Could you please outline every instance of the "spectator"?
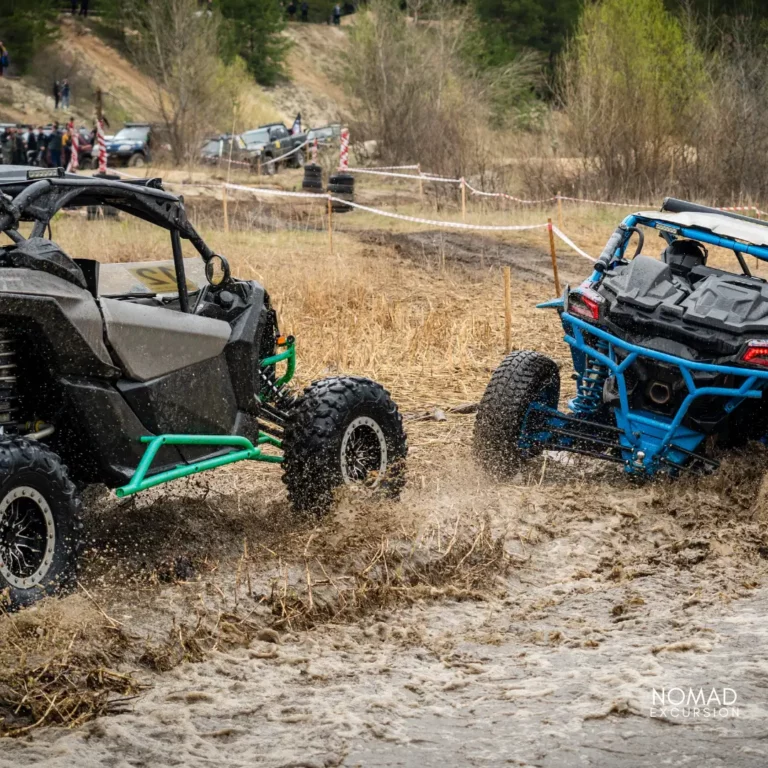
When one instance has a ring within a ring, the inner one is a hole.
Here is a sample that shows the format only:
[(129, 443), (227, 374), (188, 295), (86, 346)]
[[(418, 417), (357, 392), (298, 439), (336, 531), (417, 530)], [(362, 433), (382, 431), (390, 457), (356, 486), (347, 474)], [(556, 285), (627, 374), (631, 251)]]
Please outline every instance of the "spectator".
[(338, 2), (334, 6), (332, 14), (333, 24), (338, 26), (340, 24), (341, 12), (341, 8)]
[(80, 5), (80, 16), (86, 17), (88, 16), (88, 12), (89, 0), (81, 0)]
[(46, 137), (42, 126), (39, 125), (37, 133), (37, 152), (36, 165), (41, 166), (45, 166), (45, 157), (44, 157), (46, 146)]
[(78, 8), (78, 0), (71, 0), (71, 13), (73, 16), (77, 14)]
[(303, 0), (300, 6), (301, 16), (301, 22), (308, 22), (309, 5), (307, 0)]
[(53, 86), (54, 109), (58, 111), (60, 101), (61, 93), (61, 87), (59, 81), (55, 79)]
[(53, 131), (49, 139), (47, 147), (48, 151), (50, 167), (57, 168), (61, 166), (62, 144), (62, 135), (59, 129), (58, 123), (54, 123), (53, 127)]
[(7, 50), (4, 45), (2, 41), (0, 41), (0, 77), (2, 77), (9, 64), (9, 58)]
[(10, 129), (6, 129), (0, 137), (0, 154), (3, 164), (11, 164), (12, 145)]
[(33, 126), (31, 127), (28, 135), (26, 152), (27, 158), (27, 162), (29, 165), (33, 165), (37, 164), (38, 148), (38, 141), (36, 132)]
[(288, 16), (291, 21), (294, 21), (297, 8), (296, 9), (296, 4), (294, 0), (292, 0), (287, 7)]
[(71, 134), (68, 126), (62, 131), (62, 166), (66, 169), (69, 165), (72, 150), (71, 143)]
[(66, 110), (69, 109), (70, 103), (70, 85), (67, 79), (63, 79), (61, 87), (61, 100), (62, 108)]
[(17, 128), (15, 133), (12, 153), (13, 151), (13, 162), (17, 165), (26, 165), (26, 155), (23, 136), (23, 132), (21, 128)]

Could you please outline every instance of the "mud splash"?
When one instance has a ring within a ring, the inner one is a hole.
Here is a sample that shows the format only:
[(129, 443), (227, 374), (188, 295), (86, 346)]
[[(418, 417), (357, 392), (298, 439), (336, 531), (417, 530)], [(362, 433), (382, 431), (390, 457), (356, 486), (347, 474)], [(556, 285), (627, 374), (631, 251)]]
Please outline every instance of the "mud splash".
[[(238, 582), (237, 610), (264, 627), (278, 616), (263, 598), (277, 585), (307, 603), (306, 564), (313, 580), (322, 580), (320, 562), (337, 586), (360, 569), (361, 543), (388, 539), (394, 547), (440, 531), (442, 552), (446, 550), (456, 518), (482, 509), (494, 537), (502, 537), (512, 570), (487, 574), (484, 589), (455, 596), (413, 592), (413, 600), (360, 612), (360, 618), (339, 617), (253, 635), (245, 647), (220, 642), (207, 650), (201, 663), (183, 663), (166, 672), (139, 674), (152, 688), (134, 701), (130, 712), (97, 720), (75, 731), (44, 730), (25, 740), (5, 740), (0, 765), (159, 765), (296, 766), (461, 765), (636, 766), (664, 757), (669, 764), (763, 766), (767, 755), (759, 735), (766, 715), (762, 687), (768, 665), (759, 649), (766, 643), (768, 599), (760, 588), (768, 552), (760, 481), (768, 463), (760, 448), (727, 459), (716, 476), (636, 487), (618, 472), (583, 460), (563, 467), (550, 456), (507, 485), (490, 484), (461, 453), (434, 466), (414, 463), (414, 480), (401, 505), (342, 504), (337, 518), (289, 534), (267, 524), (276, 510), (240, 499), (241, 516), (264, 522), (263, 548), (253, 558), (249, 596), (234, 541), (228, 556), (225, 533), (214, 550), (216, 568), (177, 583), (147, 580), (139, 593), (99, 591), (96, 571), (89, 582), (107, 614), (156, 641), (192, 614), (197, 603), (234, 608), (233, 586)], [(651, 714), (654, 688), (733, 688), (739, 699), (738, 716), (688, 720)], [(205, 504), (182, 502), (189, 531), (204, 530)], [(211, 488), (206, 500), (237, 520), (237, 499)], [(269, 482), (264, 483), (260, 498), (269, 499)]]

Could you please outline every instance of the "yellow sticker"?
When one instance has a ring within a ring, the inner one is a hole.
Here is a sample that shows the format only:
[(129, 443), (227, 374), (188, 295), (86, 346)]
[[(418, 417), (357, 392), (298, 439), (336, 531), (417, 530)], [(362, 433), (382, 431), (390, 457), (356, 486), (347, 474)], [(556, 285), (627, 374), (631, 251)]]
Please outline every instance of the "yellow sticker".
[[(177, 292), (177, 282), (175, 268), (167, 266), (151, 266), (130, 268), (128, 271), (132, 274), (145, 286), (155, 293), (173, 293)], [(186, 284), (187, 290), (191, 292), (197, 290), (196, 284), (187, 278)]]
[(278, 150), (280, 147), (280, 141), (278, 140), (279, 141), (275, 141), (275, 146)]

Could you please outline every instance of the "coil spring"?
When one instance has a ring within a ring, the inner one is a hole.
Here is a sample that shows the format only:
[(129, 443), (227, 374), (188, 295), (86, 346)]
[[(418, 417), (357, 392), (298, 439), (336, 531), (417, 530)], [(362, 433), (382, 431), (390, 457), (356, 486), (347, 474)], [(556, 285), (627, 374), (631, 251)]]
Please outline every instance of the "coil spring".
[(17, 376), (16, 347), (16, 337), (8, 330), (0, 326), (0, 435), (15, 431), (17, 425), (18, 405)]
[[(585, 359), (585, 368), (577, 383), (577, 394), (570, 405), (574, 412), (585, 416), (594, 415), (603, 404), (603, 391), (604, 383), (609, 375), (609, 369), (596, 359), (587, 355)], [(605, 355), (609, 353), (607, 342), (595, 339), (594, 346), (599, 352)]]

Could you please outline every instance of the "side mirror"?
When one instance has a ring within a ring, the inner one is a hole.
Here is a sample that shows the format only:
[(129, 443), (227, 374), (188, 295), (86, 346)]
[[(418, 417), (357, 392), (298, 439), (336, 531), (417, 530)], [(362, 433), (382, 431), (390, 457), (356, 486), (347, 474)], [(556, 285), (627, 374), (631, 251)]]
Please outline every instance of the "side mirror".
[(215, 253), (205, 265), (205, 273), (208, 283), (213, 287), (219, 287), (229, 282), (231, 275), (230, 267), (225, 257)]

